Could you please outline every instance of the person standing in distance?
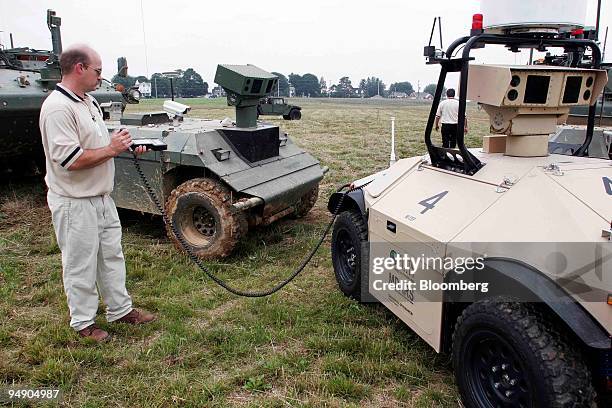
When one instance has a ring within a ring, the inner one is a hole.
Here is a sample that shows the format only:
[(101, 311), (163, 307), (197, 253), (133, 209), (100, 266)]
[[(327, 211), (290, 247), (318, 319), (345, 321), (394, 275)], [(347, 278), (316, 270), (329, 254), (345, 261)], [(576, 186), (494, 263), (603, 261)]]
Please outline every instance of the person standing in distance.
[[(132, 143), (129, 132), (124, 129), (109, 134), (104, 122), (100, 105), (88, 92), (95, 90), (100, 84), (102, 69), (101, 59), (97, 52), (85, 45), (74, 45), (60, 54), (61, 81), (43, 103), (39, 123), (46, 160), (46, 172), (45, 181), (48, 188), (47, 199), (58, 244), (62, 255), (63, 283), (71, 318), (70, 326), (82, 336), (97, 341), (104, 341), (110, 338), (108, 333), (96, 326), (95, 321), (100, 294), (107, 307), (106, 316), (108, 322), (122, 322), (132, 324), (148, 323), (155, 319), (155, 315), (134, 309), (125, 285), (126, 277), (125, 261), (121, 245), (121, 225), (114, 202), (110, 196), (114, 183), (114, 157), (127, 150)], [(135, 153), (140, 154), (146, 150), (140, 146)]]
[[(440, 102), (436, 113), (435, 122), (435, 127), (436, 131), (440, 131), (440, 121), (442, 125), (441, 131), (443, 144), (443, 147), (448, 148), (455, 148), (457, 143), (457, 129), (458, 117), (459, 101), (455, 97), (455, 90), (451, 88), (446, 91), (447, 99)], [(464, 133), (468, 132), (467, 116), (465, 122)]]

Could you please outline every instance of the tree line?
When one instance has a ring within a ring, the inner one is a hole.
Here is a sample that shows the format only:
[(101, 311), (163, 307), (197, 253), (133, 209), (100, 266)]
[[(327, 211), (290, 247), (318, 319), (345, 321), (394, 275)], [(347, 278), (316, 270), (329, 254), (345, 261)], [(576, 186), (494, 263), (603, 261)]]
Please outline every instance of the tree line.
[[(338, 97), (342, 98), (361, 97), (367, 98), (376, 96), (387, 97), (410, 95), (417, 91), (409, 81), (397, 82), (393, 83), (388, 86), (379, 78), (375, 76), (361, 79), (356, 87), (348, 76), (344, 76), (334, 84), (329, 84), (323, 77), (319, 78), (312, 73), (300, 74), (292, 73), (287, 76), (278, 72), (271, 72), (279, 78), (277, 89), (272, 90), (274, 95), (289, 96), (290, 87), (293, 87), (293, 96), (312, 97)], [(210, 92), (209, 85), (192, 67), (185, 70), (176, 70), (178, 77), (173, 80), (174, 90), (174, 95), (178, 97), (190, 97), (205, 96)], [(155, 73), (149, 78), (144, 76), (128, 77), (113, 76), (112, 82), (128, 87), (134, 86), (136, 82), (150, 82), (152, 97), (167, 98), (171, 97), (171, 86), (170, 79), (162, 73)], [(436, 83), (425, 86), (422, 92), (435, 95)]]
[[(209, 86), (197, 72), (192, 68), (188, 68), (185, 70), (176, 70), (177, 77), (173, 79), (173, 89), (175, 97), (193, 97), (204, 96), (209, 93)], [(123, 85), (125, 88), (134, 86), (137, 81), (140, 83), (147, 82), (151, 84), (151, 94), (153, 97), (166, 98), (171, 98), (171, 82), (169, 77), (161, 73), (155, 73), (149, 78), (142, 76), (133, 77), (131, 76), (121, 77), (116, 75), (112, 78), (112, 82)]]

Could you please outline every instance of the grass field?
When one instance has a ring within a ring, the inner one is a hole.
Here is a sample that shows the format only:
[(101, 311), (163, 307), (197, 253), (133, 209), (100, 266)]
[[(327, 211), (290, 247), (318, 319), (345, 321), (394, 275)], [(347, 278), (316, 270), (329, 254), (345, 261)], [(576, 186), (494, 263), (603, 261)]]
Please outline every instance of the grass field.
[[(329, 253), (329, 238), (302, 275), (280, 292), (267, 298), (254, 300), (234, 297), (212, 283), (166, 240), (160, 218), (122, 210), (123, 242), (128, 271), (128, 287), (136, 306), (155, 312), (160, 318), (153, 324), (140, 327), (106, 324), (100, 304), (98, 323), (113, 335), (112, 342), (98, 346), (82, 340), (69, 328), (67, 307), (61, 281), (61, 259), (51, 225), (42, 179), (30, 179), (0, 185), (0, 386), (59, 387), (64, 391), (62, 406), (112, 407), (203, 406), (284, 406), (457, 407), (458, 398), (447, 356), (438, 355), (395, 317), (380, 306), (358, 304), (342, 296), (336, 286)], [(423, 133), (429, 106), (400, 101), (360, 101), (297, 99), (290, 101), (303, 106), (303, 118), (298, 122), (268, 119), (284, 128), (296, 143), (309, 151), (331, 170), (323, 181), (318, 203), (307, 217), (252, 230), (230, 258), (210, 264), (212, 271), (240, 288), (268, 288), (291, 272), (314, 245), (330, 218), (326, 211), (327, 197), (337, 186), (388, 166), (390, 145), (390, 116), (396, 116), (397, 151), (399, 158), (424, 154)], [(204, 100), (189, 99), (184, 102), (193, 105), (191, 116), (209, 118), (234, 117), (224, 99)], [(489, 126), (485, 114), (469, 106), (470, 130), (468, 145), (476, 146)], [(128, 110), (159, 109), (160, 101), (152, 100)]]

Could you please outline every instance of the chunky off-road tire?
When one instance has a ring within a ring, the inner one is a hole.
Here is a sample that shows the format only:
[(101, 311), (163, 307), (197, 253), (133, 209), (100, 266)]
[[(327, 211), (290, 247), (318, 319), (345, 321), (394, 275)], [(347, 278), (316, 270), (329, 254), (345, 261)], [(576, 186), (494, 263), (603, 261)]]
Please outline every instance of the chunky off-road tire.
[(291, 119), (290, 115), (284, 115), (282, 116), (284, 120), (291, 120)]
[(300, 218), (308, 214), (315, 204), (318, 198), (319, 191), (319, 187), (320, 186), (316, 185), (300, 198), (300, 199), (294, 206), (294, 211), (292, 215), (295, 218)]
[(362, 267), (368, 268), (367, 252), (367, 226), (360, 214), (353, 211), (344, 211), (337, 216), (334, 226), (332, 235), (331, 248), (332, 262), (336, 279), (338, 283), (340, 290), (347, 296), (355, 299), (361, 302), (361, 285)]
[(495, 298), (477, 302), (467, 307), (458, 319), (453, 336), (452, 358), (457, 384), (466, 408), (510, 407), (515, 408), (527, 407), (532, 408), (595, 407), (595, 392), (592, 385), (589, 371), (583, 360), (577, 347), (571, 345), (533, 305), (515, 302), (505, 298)]
[(300, 120), (301, 118), (301, 111), (298, 109), (293, 109), (289, 112), (289, 116), (290, 120)]
[[(243, 213), (234, 210), (231, 205), (231, 194), (227, 187), (215, 180), (206, 178), (197, 178), (185, 182), (173, 190), (166, 203), (166, 210), (168, 217), (184, 238), (185, 244), (199, 257), (206, 259), (225, 257), (231, 253), (241, 236), (247, 232), (248, 225)], [(167, 233), (177, 248), (183, 250), (178, 238), (174, 233), (169, 225), (166, 225)]]

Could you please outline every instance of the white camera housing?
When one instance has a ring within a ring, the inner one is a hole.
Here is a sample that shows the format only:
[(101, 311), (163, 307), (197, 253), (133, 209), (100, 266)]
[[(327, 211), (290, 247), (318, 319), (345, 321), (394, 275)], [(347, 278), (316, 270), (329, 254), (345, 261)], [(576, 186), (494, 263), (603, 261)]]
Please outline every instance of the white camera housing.
[(175, 116), (182, 116), (188, 113), (191, 109), (191, 107), (174, 101), (173, 101), (168, 100), (163, 103), (163, 110), (166, 112)]

